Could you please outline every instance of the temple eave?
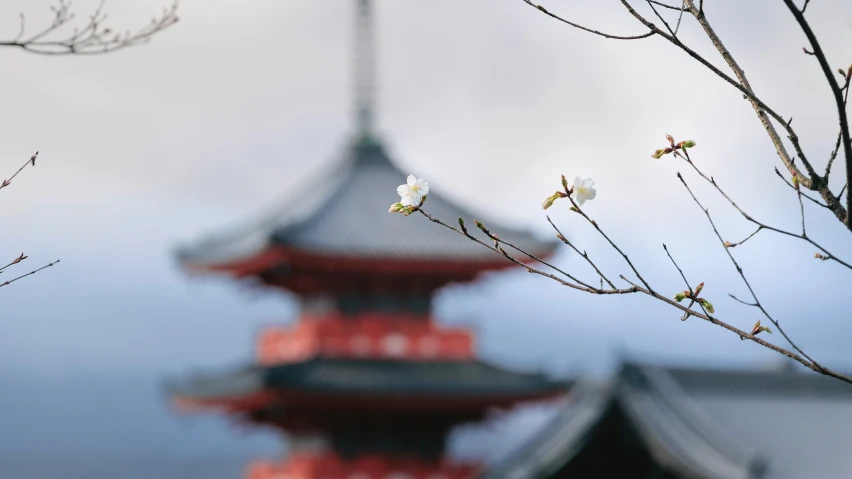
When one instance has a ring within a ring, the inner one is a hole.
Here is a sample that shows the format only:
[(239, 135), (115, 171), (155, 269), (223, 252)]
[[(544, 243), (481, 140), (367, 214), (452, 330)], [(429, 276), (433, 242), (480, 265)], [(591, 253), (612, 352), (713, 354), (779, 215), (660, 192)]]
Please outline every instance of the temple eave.
[[(333, 252), (327, 253), (312, 252), (288, 247), (275, 245), (251, 255), (230, 259), (215, 260), (189, 259), (182, 261), (183, 268), (192, 273), (219, 273), (239, 278), (259, 275), (279, 268), (304, 270), (306, 274), (313, 272), (356, 273), (387, 274), (406, 276), (434, 276), (454, 278), (458, 277), (471, 279), (481, 272), (503, 270), (517, 265), (496, 253), (491, 257), (476, 259), (450, 256), (416, 257), (367, 255), (352, 253), (346, 254)], [(553, 255), (552, 250), (532, 252), (539, 259), (546, 259)], [(537, 261), (527, 259), (524, 264), (533, 264)]]

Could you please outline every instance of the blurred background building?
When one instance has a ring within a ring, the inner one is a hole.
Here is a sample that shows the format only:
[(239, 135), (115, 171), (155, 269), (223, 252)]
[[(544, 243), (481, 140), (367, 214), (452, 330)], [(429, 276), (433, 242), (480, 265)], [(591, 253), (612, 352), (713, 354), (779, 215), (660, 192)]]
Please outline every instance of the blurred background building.
[[(481, 470), (479, 462), (455, 462), (445, 454), (447, 438), (454, 426), (484, 419), (489, 408), (507, 408), (520, 401), (549, 398), (564, 393), (568, 386), (536, 374), (515, 373), (476, 359), (474, 335), (466, 329), (440, 327), (431, 316), (434, 292), (449, 282), (469, 282), (483, 272), (513, 265), (490, 250), (420, 218), (387, 213), (398, 186), (407, 176), (392, 164), (373, 125), (374, 105), (372, 8), (370, 0), (358, 0), (355, 87), (356, 134), (349, 147), (325, 176), (308, 183), (278, 207), (246, 227), (224, 233), (181, 249), (177, 256), (187, 270), (197, 273), (220, 273), (267, 287), (284, 289), (297, 295), (302, 313), (295, 327), (269, 327), (258, 336), (255, 364), (228, 373), (193, 379), (171, 388), (179, 407), (214, 409), (246, 421), (290, 432), (288, 457), (278, 462), (253, 464), (245, 475), (251, 479), (430, 477), (469, 478)], [(521, 231), (501, 229), (501, 237), (541, 258), (550, 256), (556, 245)], [(431, 190), (428, 195), (428, 211), (440, 218), (471, 218), (471, 214)], [(470, 232), (484, 241), (491, 241), (476, 228)]]

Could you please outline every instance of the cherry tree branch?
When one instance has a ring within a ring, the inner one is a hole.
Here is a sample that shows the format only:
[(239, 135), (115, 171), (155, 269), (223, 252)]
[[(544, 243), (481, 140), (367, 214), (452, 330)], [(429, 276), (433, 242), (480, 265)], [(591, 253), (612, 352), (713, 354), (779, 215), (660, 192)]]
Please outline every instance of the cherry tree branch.
[[(704, 310), (702, 304), (702, 311), (698, 311), (685, 306), (648, 288), (632, 282), (623, 275), (618, 276), (629, 284), (631, 288), (618, 288), (608, 289), (588, 288), (565, 280), (561, 278), (533, 267), (507, 253), (499, 244), (504, 242), (480, 222), (476, 221), (477, 227), (490, 238), (494, 241), (495, 245), (490, 245), (469, 233), (464, 225), (464, 221), (459, 218), (459, 228), (452, 226), (429, 214), (419, 206), (411, 209), (420, 213), (431, 222), (438, 224), (491, 250), (531, 273), (546, 277), (570, 288), (592, 294), (600, 295), (641, 293), (650, 296), (671, 306), (681, 311), (688, 316), (694, 316), (731, 331), (743, 340), (749, 340), (764, 347), (781, 354), (798, 362), (810, 369), (821, 374), (852, 384), (852, 377), (834, 371), (816, 363), (803, 353), (791, 342), (797, 353), (768, 342), (751, 333), (735, 327)], [(780, 327), (774, 319), (770, 319), (777, 328), (781, 331)], [(610, 241), (610, 245), (616, 250), (620, 251), (615, 244)], [(595, 223), (583, 213), (591, 224)], [(585, 259), (591, 263), (591, 259), (586, 256)], [(594, 268), (599, 271), (598, 267), (593, 264)]]
[(730, 250), (726, 245), (711, 216), (708, 209), (703, 206), (694, 194), (680, 173), (678, 171), (677, 176), (689, 193), (695, 202), (705, 214), (715, 234), (725, 249), (726, 253), (736, 269), (750, 293), (754, 301), (753, 305), (758, 308), (769, 321), (774, 325), (793, 348), (809, 361), (820, 371), (825, 369), (805, 353), (794, 343), (784, 331), (777, 320), (772, 317), (760, 302), (755, 292), (744, 273), (742, 268), (733, 256)]
[(59, 32), (72, 24), (77, 17), (76, 13), (72, 11), (72, 2), (68, 0), (59, 0), (49, 8), (53, 14), (52, 22), (46, 27), (29, 36), (25, 35), (26, 31), (25, 16), (20, 14), (20, 30), (12, 40), (0, 41), (0, 47), (16, 47), (32, 53), (47, 55), (65, 55), (70, 54), (83, 55), (107, 53), (148, 42), (153, 36), (178, 22), (178, 0), (174, 0), (171, 6), (163, 8), (160, 16), (152, 18), (148, 24), (135, 31), (116, 32), (111, 28), (104, 25), (108, 15), (104, 12), (105, 0), (102, 0), (94, 12), (88, 16), (88, 22), (81, 27), (74, 28), (71, 32), (63, 36), (58, 36)]
[[(784, 0), (784, 2), (799, 25), (812, 47), (813, 56), (817, 58), (821, 69), (828, 83), (835, 102), (841, 134), (846, 167), (847, 182), (852, 182), (852, 138), (850, 138), (850, 132), (843, 90), (838, 83), (823, 51), (813, 31), (804, 16), (804, 12), (807, 6), (807, 0), (801, 11), (797, 8), (792, 0)], [(852, 212), (852, 197), (847, 196), (847, 211)], [(852, 221), (847, 220), (848, 226), (852, 230)], [(846, 83), (848, 88), (849, 74), (847, 74)]]
[(742, 209), (723, 191), (713, 177), (709, 177), (700, 170), (691, 159), (684, 149), (682, 154), (675, 150), (675, 155), (687, 162), (702, 178), (713, 186), (745, 219), (759, 227), (757, 231), (752, 236), (762, 229), (772, 231), (783, 235), (801, 239), (809, 243), (833, 260), (847, 268), (852, 269), (852, 264), (838, 258), (831, 253), (824, 247), (812, 239), (804, 230), (802, 234), (795, 233), (765, 224), (757, 220)]

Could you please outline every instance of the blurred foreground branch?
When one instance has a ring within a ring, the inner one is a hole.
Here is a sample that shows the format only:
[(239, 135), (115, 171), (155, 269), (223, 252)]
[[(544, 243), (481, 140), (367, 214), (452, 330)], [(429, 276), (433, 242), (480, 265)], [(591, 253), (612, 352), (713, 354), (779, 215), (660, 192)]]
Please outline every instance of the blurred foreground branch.
[(29, 52), (48, 55), (61, 55), (72, 54), (83, 55), (109, 53), (128, 47), (146, 43), (155, 35), (178, 22), (178, 1), (174, 0), (171, 6), (163, 8), (159, 16), (154, 17), (145, 25), (137, 29), (118, 32), (105, 25), (108, 16), (104, 9), (106, 0), (101, 0), (97, 8), (87, 16), (86, 20), (74, 26), (79, 15), (72, 9), (72, 2), (68, 0), (59, 0), (49, 8), (53, 16), (50, 24), (30, 33), (24, 14), (20, 14), (20, 26), (17, 35), (10, 40), (0, 41), (0, 46), (17, 47)]

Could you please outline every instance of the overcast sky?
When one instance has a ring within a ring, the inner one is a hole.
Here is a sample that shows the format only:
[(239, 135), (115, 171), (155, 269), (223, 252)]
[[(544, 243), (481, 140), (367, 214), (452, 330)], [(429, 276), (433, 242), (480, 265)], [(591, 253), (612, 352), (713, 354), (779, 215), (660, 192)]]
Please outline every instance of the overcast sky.
[[(0, 193), (0, 252), (11, 259), (23, 250), (30, 256), (17, 272), (61, 257), (60, 265), (0, 290), (0, 375), (54, 387), (70, 377), (107, 378), (130, 372), (157, 388), (154, 378), (237, 364), (249, 358), (258, 325), (294, 319), (295, 310), (284, 295), (247, 292), (226, 281), (192, 281), (177, 271), (170, 253), (175, 246), (250, 215), (336, 157), (351, 133), (351, 50), (353, 1), (183, 0), (179, 23), (145, 46), (102, 57), (43, 57), (0, 48), (2, 63), (0, 165), (8, 176), (37, 149), (40, 160)], [(512, 224), (551, 235), (539, 204), (559, 186), (559, 175), (594, 177), (599, 195), (585, 208), (625, 250), (660, 291), (675, 293), (684, 287), (660, 246), (665, 241), (693, 283), (702, 281), (720, 316), (746, 330), (758, 319), (754, 311), (727, 298), (727, 294), (748, 295), (700, 212), (674, 176), (679, 169), (708, 207), (726, 239), (741, 240), (753, 229), (690, 171), (670, 158), (652, 160), (649, 153), (665, 144), (665, 134), (698, 141), (692, 157), (749, 212), (768, 223), (795, 230), (799, 224), (797, 198), (771, 171), (780, 162), (749, 104), (736, 91), (660, 38), (621, 43), (574, 30), (515, 0), (377, 0), (379, 126), (396, 164), (428, 180), (434, 189), (496, 224)], [(679, 313), (645, 298), (593, 298), (520, 271), (485, 277), (479, 285), (449, 288), (441, 294), (436, 314), (446, 323), (471, 325), (478, 332), (481, 357), (512, 367), (545, 369), (553, 373), (604, 372), (622, 355), (678, 362), (771, 365), (781, 357), (702, 321), (678, 321)], [(707, 15), (745, 70), (758, 94), (786, 118), (792, 116), (809, 157), (822, 169), (836, 138), (836, 112), (815, 59), (801, 53), (807, 41), (777, 0), (705, 3)], [(761, 298), (803, 348), (828, 365), (852, 369), (848, 294), (852, 273), (833, 263), (813, 260), (813, 247), (764, 233), (734, 251)], [(852, 63), (852, 3), (844, 0), (816, 0), (807, 13), (834, 68)], [(550, 2), (547, 8), (598, 29), (629, 35), (645, 31), (614, 1)], [(563, 203), (548, 211), (572, 238), (615, 276), (628, 270)], [(839, 256), (852, 260), (850, 235), (824, 210), (806, 203), (809, 231)], [(108, 11), (117, 30), (144, 23), (168, 0), (109, 0)], [(27, 12), (27, 25), (49, 21), (48, 1), (4, 1), (0, 23), (4, 38), (17, 34), (19, 10)], [(722, 62), (695, 23), (685, 18), (680, 37), (721, 67)], [(579, 259), (564, 253), (557, 262), (592, 278)], [(79, 0), (76, 8), (82, 15), (98, 2)], [(832, 177), (835, 191), (843, 184), (840, 164)], [(26, 416), (28, 400), (13, 403)], [(44, 392), (32, 385), (23, 398)], [(46, 422), (30, 426), (48, 432)]]

